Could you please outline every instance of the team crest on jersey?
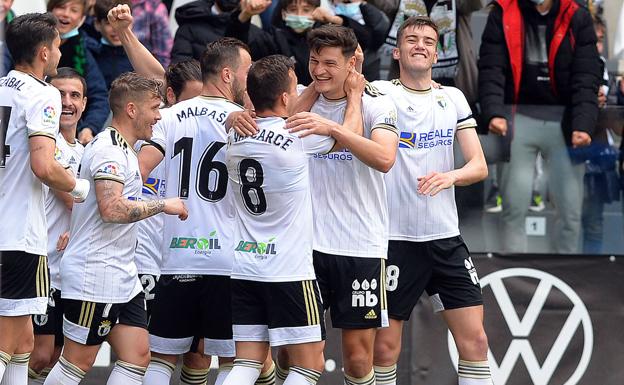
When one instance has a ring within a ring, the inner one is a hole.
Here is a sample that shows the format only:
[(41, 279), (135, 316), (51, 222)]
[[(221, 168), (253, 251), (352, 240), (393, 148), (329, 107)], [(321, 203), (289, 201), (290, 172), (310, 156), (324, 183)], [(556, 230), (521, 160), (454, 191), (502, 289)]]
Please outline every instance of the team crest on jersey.
[(439, 106), (444, 110), (446, 109), (447, 105), (446, 99), (442, 96), (436, 96), (436, 101), (438, 105)]
[(57, 114), (55, 108), (52, 106), (48, 106), (43, 109), (43, 123), (46, 124), (51, 124), (55, 123), (54, 118), (55, 118)]
[(98, 328), (97, 332), (100, 337), (104, 337), (104, 336), (108, 335), (111, 330), (111, 321), (107, 320), (103, 320)]
[(399, 144), (399, 148), (414, 148), (416, 143), (416, 133), (410, 132), (400, 132)]
[(143, 194), (156, 196), (160, 195), (164, 195), (165, 188), (165, 183), (164, 179), (150, 177), (144, 182), (142, 190)]

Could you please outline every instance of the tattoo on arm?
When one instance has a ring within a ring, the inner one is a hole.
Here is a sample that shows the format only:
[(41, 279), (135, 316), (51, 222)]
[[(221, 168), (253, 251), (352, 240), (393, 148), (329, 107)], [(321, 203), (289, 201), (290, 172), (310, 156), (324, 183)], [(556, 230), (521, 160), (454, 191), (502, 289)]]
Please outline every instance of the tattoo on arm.
[(115, 188), (116, 182), (108, 180), (97, 181), (97, 184), (102, 184), (103, 188), (100, 194), (97, 195), (97, 201), (102, 218), (105, 222), (118, 223), (130, 223), (138, 221), (154, 215), (164, 211), (165, 204), (164, 200), (134, 201), (124, 199)]

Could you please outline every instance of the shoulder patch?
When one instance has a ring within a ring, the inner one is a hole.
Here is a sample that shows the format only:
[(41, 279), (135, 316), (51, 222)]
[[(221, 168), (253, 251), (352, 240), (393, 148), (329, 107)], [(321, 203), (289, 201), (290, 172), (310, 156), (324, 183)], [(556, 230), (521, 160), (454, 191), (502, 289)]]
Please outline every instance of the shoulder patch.
[(380, 90), (371, 84), (372, 83), (367, 82), (365, 88), (364, 92), (367, 94), (372, 97), (376, 97), (384, 95), (386, 95), (380, 91), (378, 91)]

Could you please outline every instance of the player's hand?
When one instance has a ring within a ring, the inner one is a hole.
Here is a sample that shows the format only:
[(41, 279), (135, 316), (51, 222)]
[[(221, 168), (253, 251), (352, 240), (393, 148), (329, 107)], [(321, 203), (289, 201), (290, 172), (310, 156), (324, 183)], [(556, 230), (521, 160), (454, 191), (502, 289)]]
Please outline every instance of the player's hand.
[(80, 203), (85, 201), (89, 193), (90, 189), (90, 182), (85, 179), (75, 178), (75, 184), (74, 188), (70, 193), (75, 203)]
[(58, 251), (64, 251), (67, 246), (69, 241), (69, 237), (70, 233), (67, 231), (59, 236), (59, 238), (57, 242), (56, 249)]
[(602, 86), (601, 88), (600, 86), (598, 93), (598, 104), (599, 108), (602, 108), (606, 106), (607, 102), (607, 96), (605, 93)]
[(164, 200), (165, 205), (163, 210), (165, 214), (172, 215), (176, 215), (182, 220), (186, 220), (188, 217), (188, 211), (183, 201), (179, 198), (169, 198)]
[(366, 80), (362, 74), (354, 69), (351, 69), (347, 77), (344, 84), (344, 90), (348, 97), (354, 97), (361, 98), (363, 94), (366, 84)]
[(356, 62), (355, 63), (355, 68), (357, 72), (362, 73), (363, 64), (364, 60), (364, 54), (360, 44), (358, 43), (355, 53)]
[(78, 140), (81, 144), (86, 145), (91, 141), (94, 139), (93, 131), (89, 128), (85, 126), (78, 134)]
[(245, 137), (254, 135), (258, 132), (258, 128), (256, 123), (254, 119), (255, 115), (254, 111), (248, 110), (243, 111), (238, 111), (230, 113), (227, 118), (225, 124), (227, 129), (232, 128), (240, 135)]
[(339, 25), (342, 25), (342, 18), (333, 14), (329, 9), (321, 6), (316, 8), (313, 12), (311, 16), (313, 20), (322, 23), (331, 23)]
[(129, 7), (125, 4), (121, 4), (112, 8), (109, 12), (107, 16), (109, 23), (114, 30), (118, 32), (131, 28), (133, 22), (133, 18)]
[(572, 134), (572, 144), (573, 148), (587, 146), (592, 143), (591, 142), (591, 137), (588, 133), (581, 131), (573, 131)]
[(271, 0), (241, 0), (240, 3), (241, 12), (240, 13), (239, 19), (243, 19), (240, 21), (245, 21), (249, 20), (252, 16), (260, 14), (270, 6), (272, 2)]
[(506, 136), (508, 129), (507, 124), (507, 120), (504, 118), (499, 117), (495, 117), (491, 119), (488, 127), (490, 132), (497, 135)]
[(431, 80), (431, 87), (434, 89), (438, 89), (442, 88), (442, 85), (439, 83), (433, 80)]
[(417, 178), (418, 182), (418, 187), (417, 192), (421, 194), (426, 195), (434, 196), (441, 191), (449, 188), (455, 184), (456, 179), (452, 171), (451, 172), (443, 173), (433, 172), (425, 176)]
[(331, 136), (332, 131), (337, 128), (338, 124), (315, 113), (309, 112), (300, 112), (287, 119), (286, 127), (290, 133), (297, 133), (298, 137), (302, 138), (312, 134), (327, 136)]

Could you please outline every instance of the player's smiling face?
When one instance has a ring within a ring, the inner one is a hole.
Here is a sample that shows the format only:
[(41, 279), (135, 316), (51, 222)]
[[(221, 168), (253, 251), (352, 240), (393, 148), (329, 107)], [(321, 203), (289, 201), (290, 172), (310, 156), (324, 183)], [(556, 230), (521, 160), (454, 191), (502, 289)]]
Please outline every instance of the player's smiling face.
[(160, 106), (162, 101), (159, 96), (152, 95), (150, 98), (149, 96), (143, 101), (138, 103), (137, 108), (138, 113), (135, 120), (135, 124), (137, 139), (147, 140), (151, 139), (153, 126), (155, 124), (161, 119)]
[(393, 55), (394, 59), (399, 60), (401, 67), (408, 71), (426, 71), (430, 70), (433, 64), (437, 62), (437, 35), (433, 28), (426, 26), (415, 26), (408, 27), (404, 30), (398, 47), (394, 49)]
[(354, 67), (355, 57), (345, 57), (340, 47), (323, 47), (318, 52), (310, 51), (309, 68), (311, 76), (315, 83), (316, 91), (323, 94), (326, 98), (333, 99), (337, 99), (345, 96), (344, 87), (344, 83), (349, 73), (349, 70)]
[(84, 18), (84, 9), (83, 2), (79, 0), (70, 0), (52, 9), (52, 13), (58, 20), (57, 28), (61, 34), (67, 33), (80, 26)]
[(61, 95), (62, 106), (62, 110), (60, 118), (60, 129), (73, 129), (75, 130), (85, 108), (87, 99), (84, 95), (82, 83), (79, 79), (71, 78), (64, 78), (62, 79), (53, 79), (51, 83), (54, 87), (58, 89)]

